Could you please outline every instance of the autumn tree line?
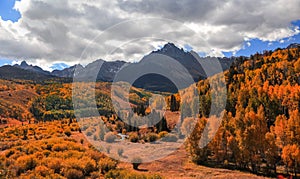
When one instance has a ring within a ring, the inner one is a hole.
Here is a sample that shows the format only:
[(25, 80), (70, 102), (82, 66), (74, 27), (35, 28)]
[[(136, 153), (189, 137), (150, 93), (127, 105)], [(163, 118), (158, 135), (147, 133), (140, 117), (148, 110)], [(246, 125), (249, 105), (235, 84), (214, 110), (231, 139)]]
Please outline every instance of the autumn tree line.
[[(75, 118), (74, 106), (74, 102), (72, 98), (72, 83), (49, 83), (51, 84), (36, 85), (35, 90), (38, 95), (30, 101), (29, 108), (30, 112), (34, 118), (38, 121), (47, 121), (64, 119), (69, 118)], [(101, 116), (111, 117), (115, 112), (113, 108), (110, 91), (111, 91), (111, 83), (101, 82), (97, 82), (95, 85), (95, 94), (83, 91), (90, 88), (91, 83), (85, 83), (77, 84), (76, 87), (81, 89), (77, 90), (82, 93), (77, 95), (76, 96), (76, 117), (93, 117), (94, 100), (96, 102), (96, 106), (98, 111)], [(147, 100), (152, 94), (141, 89), (132, 88), (130, 92), (130, 103), (134, 104), (133, 111), (139, 115), (145, 115), (145, 111), (147, 107)]]
[[(194, 119), (197, 123), (192, 135), (189, 136), (186, 146), (191, 155), (192, 161), (198, 164), (211, 164), (223, 167), (227, 167), (252, 171), (254, 173), (268, 175), (274, 175), (277, 173), (283, 173), (299, 175), (300, 169), (300, 111), (300, 48), (293, 49), (278, 49), (274, 51), (266, 51), (261, 54), (258, 53), (248, 58), (241, 57), (237, 59), (229, 70), (225, 72), (225, 76), (228, 90), (226, 107), (221, 125), (218, 129), (211, 142), (206, 146), (201, 148), (200, 143), (211, 138), (210, 133), (214, 126), (212, 121), (217, 120), (218, 116), (209, 116), (211, 100), (211, 94), (208, 80), (200, 81), (198, 84), (200, 106), (198, 118)], [(184, 121), (183, 128), (189, 123)], [(210, 130), (204, 130), (207, 124)]]

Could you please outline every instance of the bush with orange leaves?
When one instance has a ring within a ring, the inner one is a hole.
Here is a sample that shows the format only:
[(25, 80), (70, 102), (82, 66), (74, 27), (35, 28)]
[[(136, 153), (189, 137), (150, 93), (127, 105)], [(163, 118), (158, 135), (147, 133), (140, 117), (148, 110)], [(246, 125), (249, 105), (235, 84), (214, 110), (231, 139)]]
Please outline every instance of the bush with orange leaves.
[[(0, 146), (6, 146), (0, 154), (0, 178), (4, 177), (11, 178), (41, 178), (45, 177), (54, 178), (88, 178), (98, 176), (97, 173), (100, 174), (100, 171), (106, 172), (117, 167), (117, 162), (107, 158), (101, 153), (89, 145), (87, 146), (82, 145), (79, 141), (64, 135), (57, 135), (56, 131), (63, 127), (58, 120), (53, 122), (48, 122), (45, 124), (32, 124), (25, 126), (8, 127), (0, 130)], [(23, 128), (27, 128), (32, 132), (28, 132), (27, 137), (30, 141), (15, 138)], [(10, 141), (6, 140), (8, 136), (11, 136)], [(79, 132), (73, 131), (77, 135), (81, 134)], [(32, 136), (36, 134), (36, 138)]]
[(16, 161), (15, 170), (17, 175), (20, 175), (21, 173), (25, 173), (26, 171), (35, 169), (36, 165), (37, 167), (37, 162), (36, 158), (32, 155), (27, 155), (19, 157)]
[(117, 162), (109, 158), (105, 158), (103, 159), (98, 162), (98, 166), (102, 174), (103, 172), (103, 174), (111, 170), (116, 169), (117, 165)]

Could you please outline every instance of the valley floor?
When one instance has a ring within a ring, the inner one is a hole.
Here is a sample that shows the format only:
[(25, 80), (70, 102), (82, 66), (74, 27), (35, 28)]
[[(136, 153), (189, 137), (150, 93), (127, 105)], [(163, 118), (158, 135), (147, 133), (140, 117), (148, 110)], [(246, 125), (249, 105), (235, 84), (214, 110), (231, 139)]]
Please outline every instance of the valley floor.
[[(137, 172), (143, 174), (158, 174), (168, 179), (168, 178), (172, 179), (181, 178), (186, 179), (195, 178), (199, 179), (204, 178), (216, 178), (220, 179), (235, 178), (239, 179), (246, 178), (261, 179), (266, 177), (257, 176), (253, 174), (248, 173), (235, 170), (222, 169), (218, 168), (212, 168), (204, 166), (195, 165), (195, 164), (189, 161), (188, 153), (185, 150), (182, 145), (178, 150), (172, 153), (166, 157), (149, 163), (144, 163), (139, 166), (139, 171), (133, 170), (131, 163), (120, 162), (116, 168), (124, 169), (127, 171)], [(72, 131), (70, 137), (79, 143), (82, 141), (84, 147), (86, 148), (90, 145), (87, 140), (83, 134), (77, 131)], [(18, 128), (25, 127), (29, 124), (17, 122), (14, 120), (9, 120), (10, 125), (12, 125)], [(143, 147), (134, 149), (134, 152), (141, 155), (144, 151)], [(173, 113), (172, 116), (173, 119), (178, 117), (178, 114)], [(1, 128), (8, 126), (2, 124)], [(0, 153), (4, 153), (8, 150), (5, 150)], [(149, 144), (145, 143), (144, 145), (146, 146)], [(124, 154), (126, 156), (126, 150)]]
[[(222, 179), (241, 179), (245, 178), (254, 179), (262, 179), (267, 177), (257, 176), (253, 174), (237, 171), (225, 169), (213, 168), (202, 166), (196, 165), (188, 161), (188, 155), (184, 148), (180, 148), (179, 150), (164, 158), (150, 163), (145, 163), (140, 166), (140, 173), (158, 174), (168, 179), (190, 179), (194, 178), (201, 179), (211, 178)], [(120, 163), (119, 166), (120, 168), (124, 168), (127, 170), (133, 170), (131, 164), (127, 163)]]

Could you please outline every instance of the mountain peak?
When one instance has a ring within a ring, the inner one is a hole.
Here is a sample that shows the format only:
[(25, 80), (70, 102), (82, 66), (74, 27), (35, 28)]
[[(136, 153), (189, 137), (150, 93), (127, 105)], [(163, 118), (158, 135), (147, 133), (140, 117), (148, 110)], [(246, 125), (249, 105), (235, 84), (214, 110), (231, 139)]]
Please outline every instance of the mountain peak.
[(22, 61), (20, 65), (21, 67), (25, 67), (29, 66), (26, 61)]
[(75, 64), (74, 67), (82, 69), (83, 68), (85, 68), (80, 64)]
[(29, 70), (30, 71), (39, 73), (45, 75), (50, 75), (50, 72), (46, 71), (44, 71), (41, 67), (37, 66), (29, 65), (28, 64), (26, 61), (22, 61), (20, 65), (16, 64), (12, 66), (26, 70)]
[(174, 43), (168, 42), (170, 43), (165, 44), (162, 48), (156, 51), (153, 51), (153, 53), (158, 53), (170, 56), (173, 56), (174, 58), (174, 54), (176, 56), (181, 56), (187, 54), (181, 47), (181, 49), (177, 47)]
[(181, 49), (179, 49), (175, 44), (168, 42), (170, 43), (168, 43), (163, 46), (164, 47), (159, 50), (163, 52), (171, 51), (172, 52), (177, 51), (181, 51)]
[(169, 43), (165, 44), (163, 48), (177, 48), (174, 43), (168, 42)]

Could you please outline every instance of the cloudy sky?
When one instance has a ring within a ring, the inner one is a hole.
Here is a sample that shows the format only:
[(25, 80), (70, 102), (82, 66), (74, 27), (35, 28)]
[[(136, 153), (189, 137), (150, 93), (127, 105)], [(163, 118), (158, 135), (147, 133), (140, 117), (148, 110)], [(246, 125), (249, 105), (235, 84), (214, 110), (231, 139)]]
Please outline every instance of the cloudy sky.
[(22, 0), (18, 1), (12, 0), (0, 0), (0, 65), (16, 63), (25, 60), (32, 64), (39, 65), (48, 70), (52, 68), (59, 68), (78, 63), (86, 64), (96, 59), (138, 61), (146, 54), (160, 47), (166, 42), (171, 41), (188, 50), (192, 49), (202, 55), (218, 56), (247, 55), (266, 49), (273, 49), (286, 46), (291, 43), (300, 43), (300, 17), (299, 10), (300, 4), (299, 0), (184, 0), (96, 0)]

